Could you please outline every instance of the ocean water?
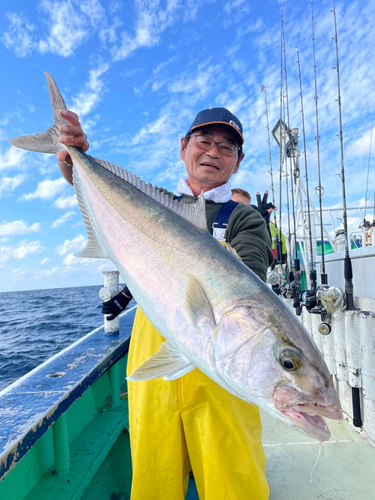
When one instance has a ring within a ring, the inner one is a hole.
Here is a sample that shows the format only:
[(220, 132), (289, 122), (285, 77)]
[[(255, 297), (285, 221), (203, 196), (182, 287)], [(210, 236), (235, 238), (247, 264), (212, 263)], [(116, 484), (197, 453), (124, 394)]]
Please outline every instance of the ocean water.
[(0, 391), (4, 388), (52, 356), (103, 324), (103, 315), (101, 311), (101, 302), (98, 293), (102, 285), (95, 286), (0, 293)]

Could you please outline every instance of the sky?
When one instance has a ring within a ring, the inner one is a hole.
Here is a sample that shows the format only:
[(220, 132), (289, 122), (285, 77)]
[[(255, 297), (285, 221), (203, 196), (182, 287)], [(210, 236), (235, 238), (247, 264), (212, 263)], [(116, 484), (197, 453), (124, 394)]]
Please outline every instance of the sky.
[[(232, 178), (232, 186), (247, 189), (255, 201), (255, 193), (270, 189), (270, 169), (272, 165), (276, 205), (280, 199), (280, 150), (271, 134), (271, 154), (269, 158), (267, 118), (270, 132), (281, 116), (291, 127), (300, 128), (301, 179), (306, 185), (305, 164), (306, 157), (311, 200), (317, 206), (318, 164), (320, 168), (323, 208), (332, 208), (332, 219), (337, 227), (342, 216), (342, 195), (339, 114), (333, 3), (325, 0), (264, 1), (236, 0), (57, 0), (2, 0), (0, 16), (0, 53), (2, 72), (0, 83), (0, 292), (102, 284), (102, 271), (114, 267), (107, 260), (79, 259), (73, 255), (86, 244), (86, 233), (72, 187), (61, 178), (54, 156), (23, 151), (11, 146), (7, 140), (21, 135), (44, 132), (53, 123), (44, 70), (48, 70), (57, 83), (68, 107), (78, 113), (90, 143), (90, 154), (117, 164), (137, 174), (147, 182), (174, 191), (178, 180), (185, 172), (179, 153), (179, 142), (200, 110), (212, 107), (227, 107), (240, 119), (244, 128), (244, 158), (238, 173)], [(338, 37), (343, 143), (347, 207), (365, 207), (367, 219), (372, 220), (375, 183), (372, 136), (375, 111), (375, 5), (373, 0), (342, 0), (335, 3)], [(282, 213), (286, 213), (285, 168), (283, 164), (282, 169)], [(348, 213), (351, 227), (359, 222), (352, 211)], [(302, 134), (301, 105), (305, 122), (305, 134)], [(281, 23), (284, 27), (285, 44), (281, 44)], [(313, 48), (314, 25), (315, 71)]]

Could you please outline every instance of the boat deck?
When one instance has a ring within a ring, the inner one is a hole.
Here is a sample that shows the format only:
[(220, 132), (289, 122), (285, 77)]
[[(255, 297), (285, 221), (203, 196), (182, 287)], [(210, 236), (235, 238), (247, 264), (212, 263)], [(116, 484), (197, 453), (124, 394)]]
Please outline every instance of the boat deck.
[(270, 495), (269, 500), (279, 500), (285, 498), (289, 500), (369, 500), (375, 497), (375, 447), (358, 433), (345, 421), (338, 422), (326, 420), (330, 428), (332, 435), (331, 439), (322, 445), (293, 429), (262, 411), (263, 433), (263, 442), (267, 460), (266, 474), (270, 487)]
[[(346, 421), (336, 422), (326, 420), (331, 430), (332, 436), (330, 440), (322, 445), (288, 426), (261, 410), (263, 429), (263, 444), (267, 459), (266, 473), (270, 489), (270, 500), (330, 500), (369, 500), (375, 498), (375, 447), (351, 427)], [(194, 482), (190, 481), (188, 493), (185, 500), (198, 500)]]

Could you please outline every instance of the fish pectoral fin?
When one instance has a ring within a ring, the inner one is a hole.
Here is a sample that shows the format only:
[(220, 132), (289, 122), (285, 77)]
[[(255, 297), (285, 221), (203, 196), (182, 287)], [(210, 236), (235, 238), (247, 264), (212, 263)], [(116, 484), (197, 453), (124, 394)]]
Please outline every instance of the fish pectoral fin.
[(216, 325), (214, 314), (209, 300), (203, 288), (198, 280), (193, 275), (189, 274), (187, 279), (186, 298), (186, 308), (191, 325), (199, 330), (205, 325), (209, 327), (212, 332)]
[(193, 370), (196, 366), (191, 363), (173, 347), (165, 342), (156, 354), (151, 357), (132, 373), (132, 375), (127, 377), (128, 380), (133, 381), (142, 381), (162, 377), (166, 380), (173, 380), (179, 378)]

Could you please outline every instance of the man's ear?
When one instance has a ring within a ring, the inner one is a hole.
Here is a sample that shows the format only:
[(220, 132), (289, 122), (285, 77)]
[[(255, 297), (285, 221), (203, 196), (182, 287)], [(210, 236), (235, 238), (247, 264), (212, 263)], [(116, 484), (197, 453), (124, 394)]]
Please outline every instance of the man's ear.
[(238, 160), (235, 168), (233, 172), (233, 173), (237, 173), (237, 172), (239, 168), (240, 164), (245, 156), (246, 155), (242, 152)]
[(180, 159), (181, 157), (182, 161), (185, 161), (185, 149), (186, 151), (185, 144), (185, 137), (182, 137), (180, 141)]

